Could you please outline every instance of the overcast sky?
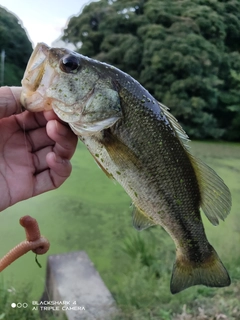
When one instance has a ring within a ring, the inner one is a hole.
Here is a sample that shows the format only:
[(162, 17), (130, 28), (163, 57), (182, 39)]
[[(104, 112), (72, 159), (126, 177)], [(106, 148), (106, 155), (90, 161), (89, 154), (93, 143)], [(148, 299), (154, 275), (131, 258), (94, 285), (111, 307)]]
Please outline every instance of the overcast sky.
[(69, 18), (74, 15), (78, 15), (82, 10), (84, 6), (93, 1), (85, 0), (0, 0), (0, 5), (4, 7), (9, 11), (17, 16), (21, 20), (23, 25), (27, 32), (29, 38), (32, 42), (34, 47), (38, 42), (44, 42), (48, 45), (51, 45), (53, 41), (60, 37), (62, 30), (66, 25)]

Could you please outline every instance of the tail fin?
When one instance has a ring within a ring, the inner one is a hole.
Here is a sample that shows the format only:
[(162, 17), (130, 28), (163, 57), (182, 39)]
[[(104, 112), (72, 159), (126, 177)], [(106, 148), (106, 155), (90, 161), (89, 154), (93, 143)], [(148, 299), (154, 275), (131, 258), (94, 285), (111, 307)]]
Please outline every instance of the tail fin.
[(171, 293), (174, 294), (179, 292), (189, 287), (196, 285), (203, 285), (211, 287), (222, 287), (229, 286), (231, 282), (230, 278), (227, 271), (222, 263), (215, 250), (211, 247), (211, 254), (209, 258), (205, 261), (200, 263), (193, 262), (184, 257), (177, 253), (176, 261), (174, 265), (173, 270), (170, 287)]

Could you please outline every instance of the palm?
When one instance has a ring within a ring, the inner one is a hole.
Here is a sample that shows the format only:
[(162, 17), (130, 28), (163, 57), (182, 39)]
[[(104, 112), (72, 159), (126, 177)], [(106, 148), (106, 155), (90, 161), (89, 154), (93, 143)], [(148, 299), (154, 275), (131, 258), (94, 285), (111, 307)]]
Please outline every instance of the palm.
[[(38, 113), (36, 114), (25, 111), (24, 113), (1, 119), (0, 120), (0, 189), (2, 197), (0, 205), (0, 211), (11, 205), (19, 201), (58, 187), (69, 175), (71, 171), (71, 166), (68, 160), (70, 159), (75, 149), (76, 143), (76, 139), (69, 129), (56, 121), (51, 121), (47, 124), (45, 117), (52, 119), (56, 118), (53, 114), (49, 114)], [(66, 133), (66, 139), (59, 144), (60, 139), (57, 130), (61, 130)]]

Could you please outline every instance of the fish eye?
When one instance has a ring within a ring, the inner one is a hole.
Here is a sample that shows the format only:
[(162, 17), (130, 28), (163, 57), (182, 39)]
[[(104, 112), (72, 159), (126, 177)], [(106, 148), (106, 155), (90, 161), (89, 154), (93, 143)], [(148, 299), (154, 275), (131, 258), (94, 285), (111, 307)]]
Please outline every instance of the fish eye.
[(70, 73), (76, 73), (80, 65), (80, 59), (77, 57), (73, 55), (67, 55), (62, 58), (60, 62), (60, 68), (63, 72)]

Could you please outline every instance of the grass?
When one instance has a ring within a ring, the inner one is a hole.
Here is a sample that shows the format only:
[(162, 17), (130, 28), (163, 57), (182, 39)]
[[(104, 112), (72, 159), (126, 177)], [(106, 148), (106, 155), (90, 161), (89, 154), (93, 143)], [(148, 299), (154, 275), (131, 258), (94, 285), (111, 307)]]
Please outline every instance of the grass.
[[(233, 200), (232, 211), (228, 218), (217, 227), (213, 226), (203, 217), (207, 235), (210, 242), (215, 248), (230, 273), (232, 280), (232, 284), (229, 288), (212, 289), (201, 286), (192, 287), (176, 295), (171, 295), (169, 288), (172, 267), (175, 257), (175, 247), (169, 235), (159, 227), (152, 227), (140, 233), (134, 230), (131, 224), (131, 201), (122, 188), (108, 179), (94, 163), (93, 159), (81, 143), (73, 159), (73, 171), (71, 177), (60, 189), (20, 203), (0, 213), (1, 224), (0, 228), (1, 240), (0, 255), (2, 256), (11, 248), (25, 238), (23, 227), (19, 226), (18, 219), (22, 216), (28, 214), (36, 218), (39, 222), (41, 231), (49, 240), (51, 244), (49, 254), (57, 254), (71, 251), (82, 250), (86, 251), (120, 307), (121, 313), (116, 320), (120, 319), (139, 320), (143, 319), (160, 320), (174, 319), (178, 320), (199, 319), (240, 319), (240, 252), (237, 247), (240, 242), (240, 204), (238, 200), (240, 189), (240, 144), (193, 142), (191, 144), (193, 153), (198, 156), (216, 170), (230, 188)], [(44, 289), (46, 256), (39, 256), (38, 260), (43, 266), (42, 270), (36, 265), (34, 254), (29, 253), (4, 270), (1, 276), (7, 288), (13, 287), (17, 295), (21, 294), (26, 286), (30, 285), (31, 289), (25, 297), (25, 302), (29, 303), (33, 300), (38, 300)], [(11, 296), (5, 306), (5, 311), (10, 310)]]

